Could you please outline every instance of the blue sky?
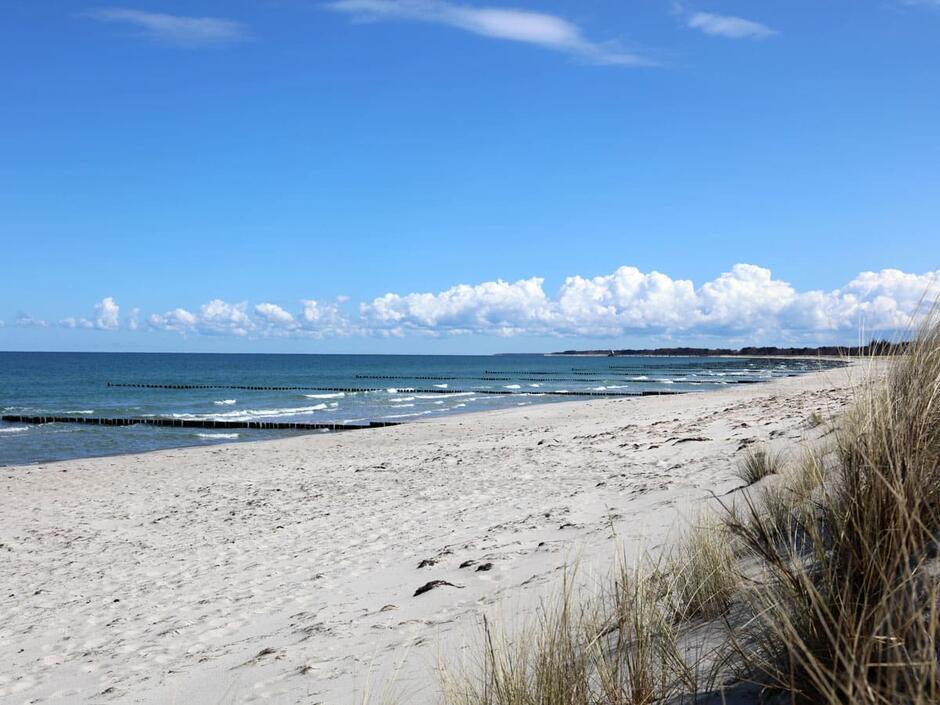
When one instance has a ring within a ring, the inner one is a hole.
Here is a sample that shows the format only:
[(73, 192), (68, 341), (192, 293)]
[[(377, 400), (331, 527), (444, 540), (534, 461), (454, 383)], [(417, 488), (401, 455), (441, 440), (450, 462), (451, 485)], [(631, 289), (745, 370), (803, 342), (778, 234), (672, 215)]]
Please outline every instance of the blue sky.
[(7, 0), (0, 11), (0, 349), (372, 352), (484, 352), (626, 345), (831, 342), (903, 325), (926, 290), (937, 290), (940, 191), (940, 1), (794, 0), (790, 2), (611, 0), (452, 3), (441, 0), (274, 0), (90, 2)]

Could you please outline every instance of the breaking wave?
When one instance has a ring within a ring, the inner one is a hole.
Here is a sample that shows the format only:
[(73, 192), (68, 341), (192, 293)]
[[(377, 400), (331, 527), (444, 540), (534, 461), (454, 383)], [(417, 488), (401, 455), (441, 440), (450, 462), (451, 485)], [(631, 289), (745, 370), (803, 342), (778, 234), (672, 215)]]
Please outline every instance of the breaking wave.
[(185, 420), (234, 420), (239, 421), (277, 418), (306, 415), (312, 414), (327, 409), (327, 405), (322, 403), (312, 406), (269, 409), (250, 409), (212, 414), (179, 413), (166, 415), (170, 418)]

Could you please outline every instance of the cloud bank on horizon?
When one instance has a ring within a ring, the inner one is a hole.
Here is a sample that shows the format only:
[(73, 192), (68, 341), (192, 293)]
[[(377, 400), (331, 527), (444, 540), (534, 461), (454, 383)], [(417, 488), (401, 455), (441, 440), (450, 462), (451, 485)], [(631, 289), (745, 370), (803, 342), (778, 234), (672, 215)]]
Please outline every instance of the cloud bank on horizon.
[[(647, 273), (626, 265), (609, 274), (588, 278), (576, 275), (567, 278), (555, 296), (547, 295), (542, 277), (532, 277), (511, 283), (500, 279), (475, 285), (459, 284), (440, 292), (391, 293), (348, 307), (345, 296), (332, 300), (301, 300), (295, 312), (274, 303), (230, 303), (216, 298), (194, 310), (179, 307), (143, 318), (136, 307), (122, 320), (116, 299), (108, 296), (95, 306), (93, 318), (70, 317), (59, 320), (59, 327), (105, 331), (128, 330), (168, 331), (188, 335), (256, 337), (288, 336), (317, 338), (361, 336), (452, 336), (456, 335), (615, 338), (626, 334), (712, 337), (722, 339), (790, 343), (847, 333), (905, 331), (940, 297), (940, 270), (915, 275), (895, 269), (863, 272), (838, 289), (799, 292), (787, 282), (773, 278), (771, 270), (751, 264), (736, 264), (728, 271), (701, 285), (654, 271)], [(21, 327), (50, 327), (49, 323), (21, 312), (12, 324)]]

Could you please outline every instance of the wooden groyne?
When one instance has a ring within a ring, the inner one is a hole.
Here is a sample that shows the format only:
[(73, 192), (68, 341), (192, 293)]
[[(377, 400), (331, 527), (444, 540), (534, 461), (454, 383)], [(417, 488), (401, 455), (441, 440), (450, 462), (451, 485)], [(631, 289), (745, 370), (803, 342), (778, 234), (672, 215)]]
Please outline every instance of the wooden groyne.
[[(559, 391), (547, 390), (529, 390), (523, 391), (499, 389), (443, 389), (439, 388), (423, 389), (411, 387), (398, 387), (396, 393), (420, 394), (465, 395), (469, 394), (490, 395), (535, 395), (558, 396), (601, 397), (639, 397), (682, 394), (682, 391), (653, 391), (619, 392), (584, 390)], [(307, 387), (294, 386), (286, 387), (232, 385), (166, 384), (109, 383), (109, 387), (149, 388), (177, 390), (202, 389), (223, 389), (265, 391), (304, 391), (356, 393), (388, 392), (387, 388), (367, 387), (329, 387), (325, 386)]]
[(140, 425), (180, 428), (225, 429), (290, 430), (299, 431), (349, 431), (400, 425), (400, 422), (371, 422), (366, 425), (327, 423), (276, 422), (254, 421), (232, 421), (156, 418), (111, 418), (80, 416), (41, 416), (3, 415), (0, 419), (5, 422), (31, 424), (66, 423), (122, 427)]
[(122, 383), (108, 382), (107, 387), (131, 388), (169, 389), (174, 390), (209, 389), (227, 389), (257, 391), (317, 391), (323, 389), (319, 387), (295, 386), (244, 385), (218, 384), (172, 383)]
[[(423, 380), (442, 381), (483, 381), (506, 382), (539, 382), (543, 383), (558, 382), (577, 382), (581, 383), (611, 381), (631, 381), (616, 379), (617, 375), (589, 375), (585, 374), (578, 377), (526, 377), (504, 378), (464, 376), (432, 376), (380, 375), (355, 375), (356, 379), (399, 381)], [(688, 380), (687, 384), (709, 383), (704, 381)], [(571, 373), (577, 375), (582, 373)]]
[(509, 376), (521, 374), (540, 375), (548, 375), (567, 374), (568, 370), (527, 370), (505, 371), (484, 370), (484, 374), (507, 375)]
[[(620, 369), (629, 371), (606, 371), (602, 369), (590, 370), (586, 368), (573, 368), (569, 371), (519, 371), (514, 373), (506, 372), (485, 371), (484, 374), (504, 374), (537, 375), (536, 377), (516, 377), (498, 380), (486, 377), (462, 379), (477, 379), (499, 381), (554, 382), (584, 382), (609, 380), (617, 378), (628, 378), (620, 381), (651, 382), (656, 384), (657, 380), (640, 380), (631, 379), (643, 371), (630, 367), (617, 368), (610, 366), (611, 370)], [(684, 384), (715, 384), (719, 381), (705, 380), (680, 380)], [(399, 377), (403, 379), (421, 379), (416, 377)], [(657, 374), (655, 371), (645, 370), (650, 374)], [(572, 375), (572, 377), (561, 377), (557, 375)], [(358, 375), (356, 377), (365, 378), (365, 376)]]
[(459, 380), (500, 381), (511, 382), (514, 378), (504, 377), (474, 376), (430, 376), (414, 375), (415, 376), (402, 375), (356, 374), (355, 379), (388, 380), (413, 380), (436, 381), (455, 381)]

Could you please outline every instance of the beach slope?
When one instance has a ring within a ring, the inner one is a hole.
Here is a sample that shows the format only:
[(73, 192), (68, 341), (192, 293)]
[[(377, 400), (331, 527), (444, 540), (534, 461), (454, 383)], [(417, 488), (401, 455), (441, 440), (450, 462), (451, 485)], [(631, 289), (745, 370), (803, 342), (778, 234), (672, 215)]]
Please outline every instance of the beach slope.
[[(28, 703), (339, 703), (361, 702), (363, 689), (395, 672), (402, 703), (430, 703), (438, 694), (434, 668), (437, 654), (454, 655), (485, 609), (523, 614), (556, 585), (565, 565), (577, 561), (586, 572), (603, 570), (618, 549), (654, 548), (704, 498), (738, 488), (735, 465), (747, 446), (766, 442), (788, 444), (820, 433), (805, 423), (811, 413), (836, 414), (847, 402), (855, 366), (713, 392), (649, 398), (567, 402), (456, 416), (384, 429), (4, 468), (0, 473), (0, 571), (4, 583), (0, 606), (0, 703)], [(416, 591), (434, 581), (446, 582), (415, 596)]]

